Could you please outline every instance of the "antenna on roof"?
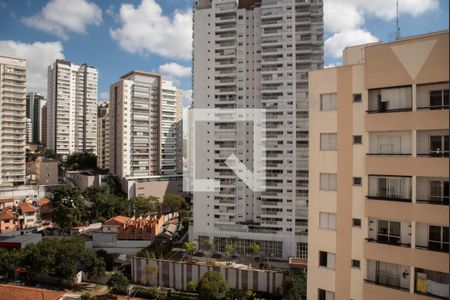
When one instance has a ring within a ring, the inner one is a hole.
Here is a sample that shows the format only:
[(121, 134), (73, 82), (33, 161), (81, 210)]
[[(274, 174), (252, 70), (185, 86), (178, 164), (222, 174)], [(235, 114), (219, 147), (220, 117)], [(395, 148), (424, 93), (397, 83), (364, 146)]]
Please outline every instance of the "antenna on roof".
[(400, 39), (400, 34), (399, 17), (399, 0), (397, 0), (396, 3), (396, 31), (395, 38), (396, 40)]

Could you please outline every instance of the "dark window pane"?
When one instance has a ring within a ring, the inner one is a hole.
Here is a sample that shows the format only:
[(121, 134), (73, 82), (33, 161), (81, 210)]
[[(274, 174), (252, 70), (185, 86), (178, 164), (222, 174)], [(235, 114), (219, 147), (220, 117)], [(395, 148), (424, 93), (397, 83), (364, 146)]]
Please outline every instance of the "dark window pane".
[(441, 227), (435, 226), (431, 226), (430, 224), (429, 229), (429, 240), (432, 241), (440, 241), (441, 239)]
[(442, 91), (430, 91), (430, 106), (441, 106), (442, 104)]
[(322, 266), (327, 267), (327, 252), (320, 251), (319, 254), (319, 265)]
[(442, 151), (442, 136), (430, 136), (430, 152), (435, 153)]
[(400, 236), (400, 222), (390, 222), (390, 233), (391, 235)]
[(442, 238), (443, 242), (444, 242), (448, 243), (449, 241), (449, 228), (447, 227), (443, 227), (443, 240)]
[(319, 289), (318, 292), (318, 300), (326, 300), (326, 291), (321, 289)]
[(449, 90), (444, 90), (444, 105), (447, 105), (448, 107), (449, 103)]

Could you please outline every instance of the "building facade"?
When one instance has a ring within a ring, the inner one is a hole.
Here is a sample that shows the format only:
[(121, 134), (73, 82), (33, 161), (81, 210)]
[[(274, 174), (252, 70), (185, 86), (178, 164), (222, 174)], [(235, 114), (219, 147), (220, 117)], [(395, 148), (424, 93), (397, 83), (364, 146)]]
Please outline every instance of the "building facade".
[(105, 169), (109, 169), (109, 149), (110, 145), (109, 134), (109, 103), (102, 103), (98, 105), (97, 116), (97, 164), (98, 168)]
[[(308, 156), (308, 71), (323, 67), (323, 6), (321, 1), (268, 0), (238, 1), (198, 0), (194, 10), (193, 90), (193, 109), (266, 109), (266, 119), (263, 131), (263, 141), (253, 141), (253, 122), (212, 122), (196, 125), (195, 148), (195, 177), (201, 179), (214, 179), (221, 182), (220, 190), (213, 192), (194, 191), (194, 220), (193, 231), (192, 239), (205, 240), (219, 238), (220, 242), (219, 248), (223, 250), (226, 244), (239, 239), (239, 251), (245, 253), (252, 242), (259, 242), (264, 256), (286, 260), (293, 255), (306, 258), (307, 250)], [(260, 142), (265, 148), (264, 192), (252, 192), (224, 162), (233, 153), (248, 169), (253, 170), (253, 155)]]
[(44, 116), (44, 108), (46, 104), (46, 101), (43, 96), (37, 93), (32, 92), (26, 95), (26, 118), (30, 119), (31, 125), (31, 141), (28, 143), (37, 144), (42, 144), (43, 138), (43, 130), (44, 124), (43, 126)]
[(89, 152), (97, 155), (97, 100), (98, 70), (85, 64), (81, 65), (77, 65), (65, 60), (58, 60), (53, 64), (48, 67), (48, 92), (47, 115), (47, 148), (55, 150), (58, 155), (67, 156), (76, 152)]
[(448, 31), (401, 39), (391, 43), (378, 43), (347, 48), (344, 52), (344, 62), (342, 67), (310, 72), (310, 147), (315, 150), (310, 152), (308, 290), (308, 299), (447, 299), (449, 295), (449, 231), (448, 144), (449, 114), (448, 110), (449, 52)]
[(2, 113), (0, 117), (1, 122), (0, 129), (1, 142), (0, 143), (0, 185), (7, 184), (19, 185), (25, 183), (25, 157), (26, 135), (26, 60), (0, 56), (0, 104)]
[(122, 178), (129, 177), (141, 177), (179, 174), (182, 170), (182, 130), (181, 115), (182, 100), (181, 93), (175, 88), (171, 82), (162, 80), (161, 75), (138, 71), (133, 71), (122, 76), (120, 81), (112, 85), (110, 89), (110, 137), (110, 159), (109, 167), (110, 173)]

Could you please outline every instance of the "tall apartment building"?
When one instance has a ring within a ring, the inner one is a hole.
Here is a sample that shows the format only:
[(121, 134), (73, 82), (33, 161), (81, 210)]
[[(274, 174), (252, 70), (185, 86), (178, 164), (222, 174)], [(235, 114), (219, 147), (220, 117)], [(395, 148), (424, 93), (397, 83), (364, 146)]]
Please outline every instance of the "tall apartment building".
[(131, 71), (121, 77), (119, 81), (111, 86), (110, 91), (110, 161), (109, 165), (110, 173), (122, 178), (127, 177), (143, 177), (165, 175), (175, 175), (182, 173), (182, 125), (181, 121), (182, 115), (182, 99), (181, 92), (176, 89), (171, 82), (162, 80), (161, 75), (139, 71)]
[(449, 299), (449, 193), (448, 162), (449, 148), (449, 40), (448, 31), (401, 39), (391, 43), (378, 43), (347, 48), (344, 52), (344, 66), (310, 72), (310, 135), (309, 214), (308, 299), (416, 299)]
[(97, 116), (97, 164), (98, 168), (105, 169), (109, 169), (109, 149), (110, 145), (109, 132), (109, 103), (102, 103), (98, 105)]
[(47, 148), (55, 150), (58, 155), (67, 156), (75, 152), (88, 152), (97, 154), (97, 100), (98, 70), (85, 64), (81, 65), (77, 65), (65, 60), (58, 60), (53, 64), (48, 67), (48, 92), (47, 115)]
[(41, 125), (41, 144), (46, 147), (47, 145), (47, 104), (46, 102), (42, 108), (42, 113), (41, 118), (42, 116)]
[(0, 56), (0, 105), (1, 109), (0, 120), (0, 185), (7, 184), (23, 184), (25, 181), (25, 171), (26, 167), (25, 162), (26, 130), (26, 100), (25, 96), (26, 88), (26, 61), (22, 59), (12, 58)]
[(37, 93), (32, 92), (26, 95), (26, 118), (30, 119), (32, 128), (31, 131), (31, 139), (30, 143), (37, 144), (42, 144), (43, 126), (44, 113), (43, 109), (46, 104), (46, 101), (43, 96)]
[(253, 170), (253, 155), (259, 141), (253, 141), (253, 122), (208, 122), (196, 127), (195, 146), (196, 154), (195, 177), (201, 179), (214, 179), (221, 182), (220, 190), (213, 192), (194, 192), (194, 212), (193, 239), (198, 239), (201, 243), (216, 238), (218, 249), (223, 251), (227, 243), (234, 244), (237, 253), (245, 253), (252, 242), (259, 242), (262, 255), (276, 259), (287, 259), (292, 256), (307, 257), (308, 153), (308, 71), (323, 67), (323, 14), (322, 1), (276, 0), (198, 0), (194, 9), (193, 87), (194, 109), (267, 109), (264, 137), (266, 167), (264, 177), (266, 192), (252, 192), (225, 163), (227, 157), (233, 153), (248, 169)]

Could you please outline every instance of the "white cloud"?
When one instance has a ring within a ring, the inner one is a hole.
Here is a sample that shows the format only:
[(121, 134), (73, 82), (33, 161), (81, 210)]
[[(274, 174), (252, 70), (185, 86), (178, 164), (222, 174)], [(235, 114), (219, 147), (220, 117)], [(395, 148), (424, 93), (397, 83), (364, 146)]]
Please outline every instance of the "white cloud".
[(100, 93), (99, 101), (101, 102), (105, 102), (109, 101), (109, 92), (104, 91)]
[(47, 67), (57, 59), (63, 59), (64, 57), (62, 44), (59, 42), (37, 42), (30, 44), (9, 40), (5, 40), (0, 42), (0, 55), (10, 56), (12, 57), (23, 58), (27, 60), (27, 91), (36, 91), (44, 95), (47, 95)]
[(334, 58), (338, 58), (342, 57), (342, 52), (346, 47), (351, 46), (364, 44), (378, 41), (378, 39), (369, 32), (365, 30), (359, 29), (349, 30), (336, 33), (330, 37), (325, 41), (325, 50), (326, 54)]
[(169, 63), (167, 63), (160, 66), (159, 68), (159, 72), (170, 77), (187, 77), (191, 75), (191, 67), (186, 67), (173, 62)]
[(191, 107), (193, 99), (192, 100), (192, 96), (193, 90), (191, 89), (187, 90), (183, 90), (183, 107), (187, 108), (190, 107)]
[(175, 11), (174, 15), (169, 17), (163, 14), (161, 7), (153, 0), (142, 0), (139, 6), (135, 6), (131, 4), (122, 4), (120, 8), (119, 16), (122, 27), (115, 29), (111, 29), (110, 33), (113, 39), (116, 40), (123, 49), (131, 53), (135, 53), (143, 55), (156, 54), (165, 57), (187, 59), (191, 59), (192, 39), (192, 12), (190, 8), (183, 11)]
[(32, 16), (23, 18), (22, 20), (25, 25), (57, 36), (63, 39), (68, 39), (68, 32), (82, 33), (86, 33), (86, 28), (90, 25), (100, 25), (102, 21), (102, 10), (94, 3), (90, 2), (87, 0), (52, 0), (44, 6), (39, 14)]
[[(396, 1), (392, 0), (324, 0), (324, 17), (325, 29), (330, 35), (325, 42), (325, 52), (333, 58), (338, 58), (342, 57), (342, 52), (346, 46), (369, 43), (378, 39), (363, 27), (366, 17), (370, 16), (382, 19), (386, 21), (392, 21), (396, 16)], [(400, 15), (405, 14), (415, 17), (419, 16), (424, 13), (435, 10), (439, 8), (439, 0), (399, 0), (399, 9)]]

